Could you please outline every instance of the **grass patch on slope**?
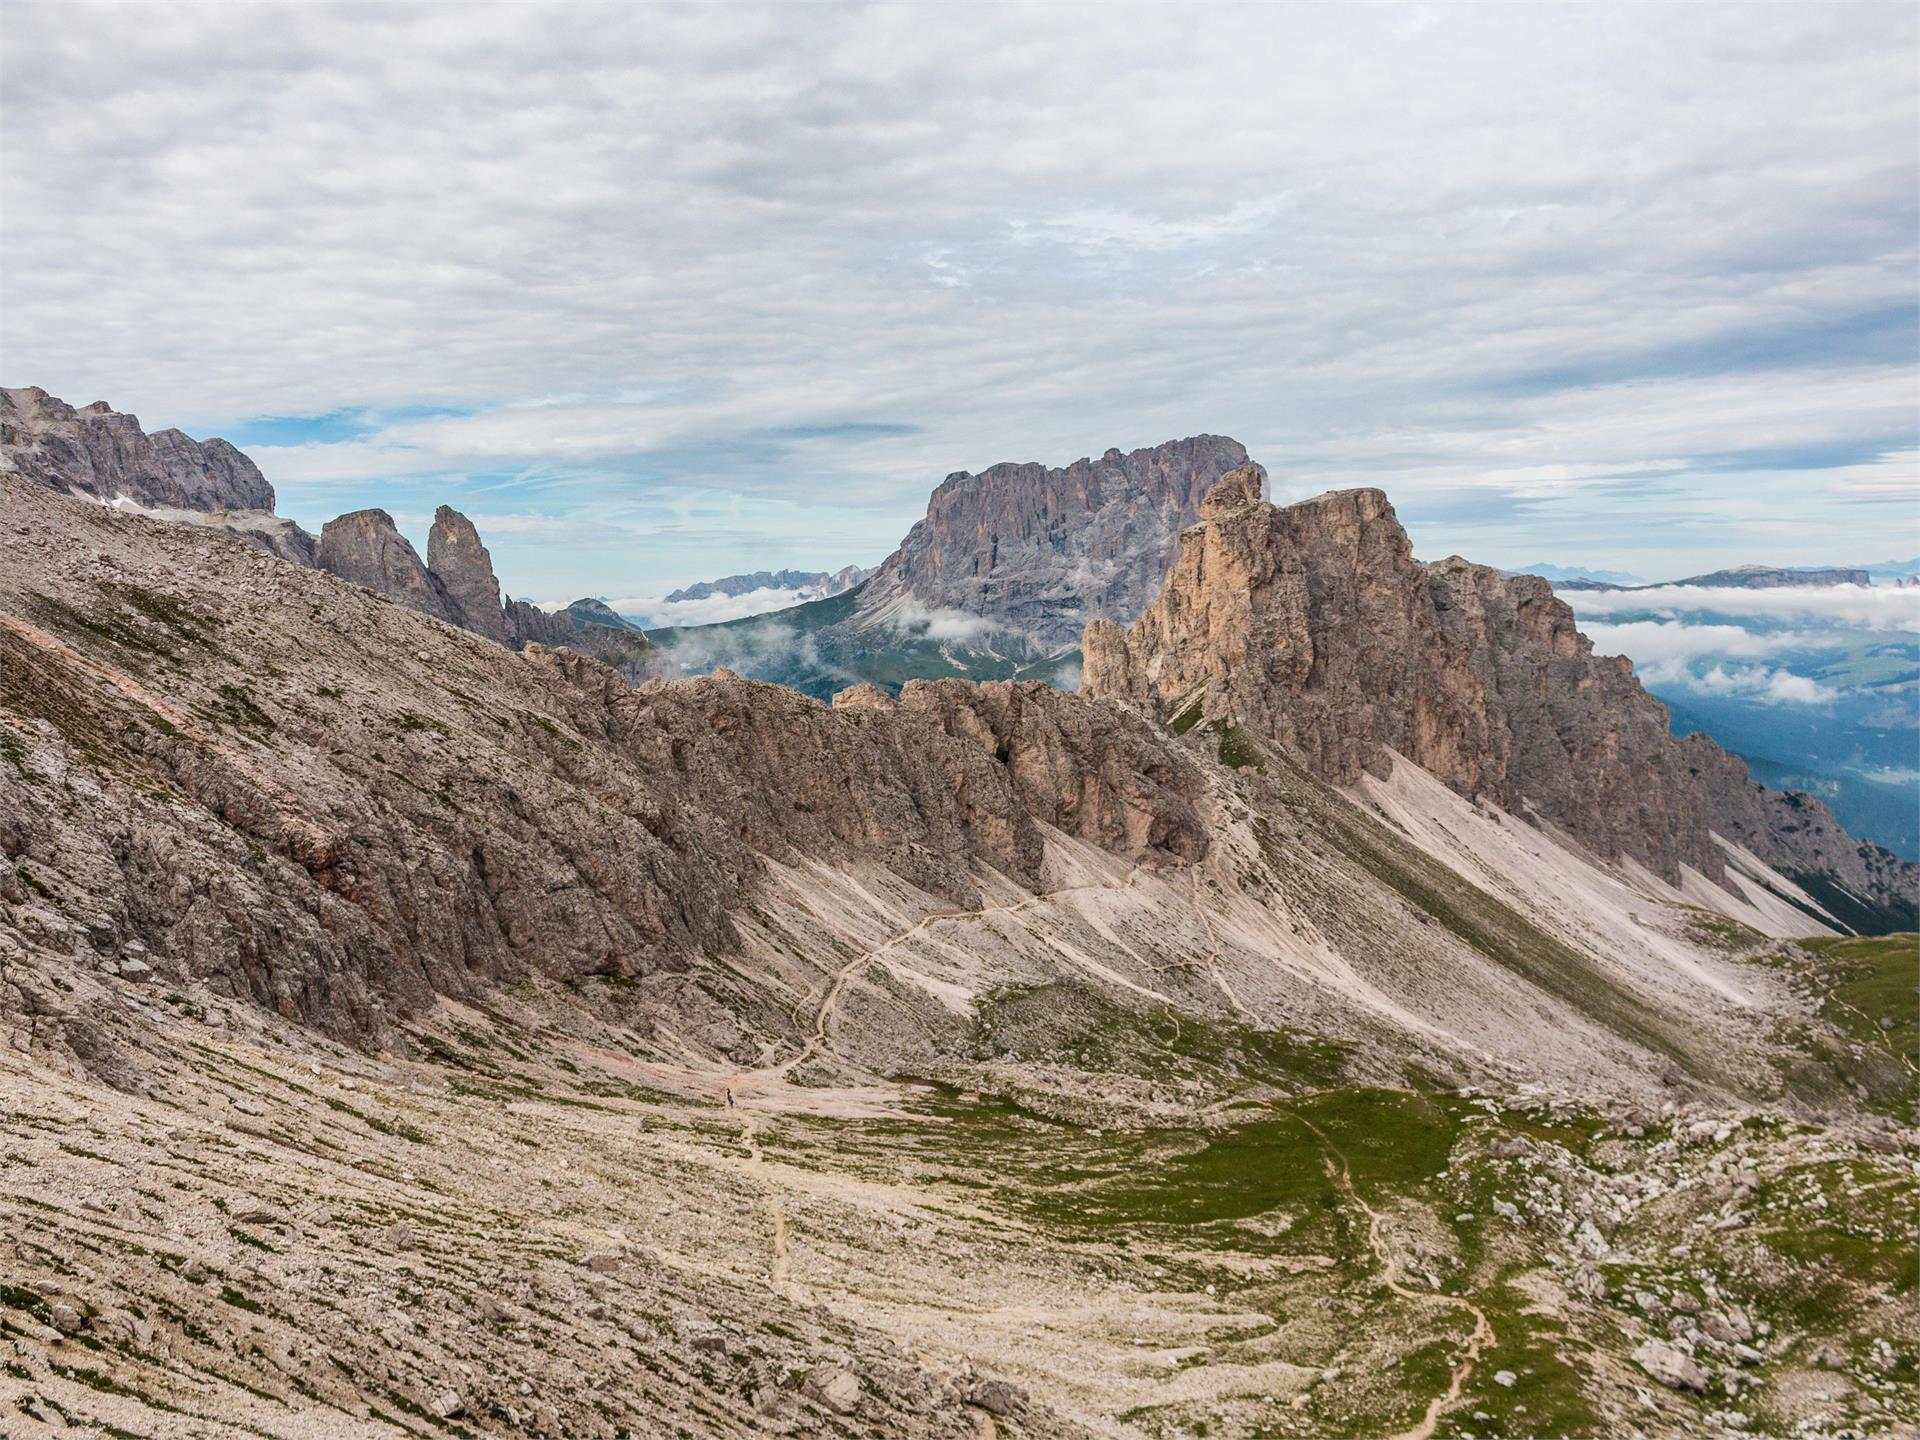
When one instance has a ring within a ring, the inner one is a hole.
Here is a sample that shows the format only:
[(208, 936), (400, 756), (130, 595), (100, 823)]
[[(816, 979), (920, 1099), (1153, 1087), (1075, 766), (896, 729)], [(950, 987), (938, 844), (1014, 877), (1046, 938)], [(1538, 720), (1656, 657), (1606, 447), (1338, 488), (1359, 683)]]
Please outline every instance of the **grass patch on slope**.
[(1142, 1076), (1155, 1080), (1192, 1080), (1228, 1089), (1265, 1084), (1288, 1090), (1337, 1084), (1344, 1072), (1347, 1045), (1292, 1029), (1263, 1029), (1206, 1019), (1184, 1010), (1176, 1017), (1156, 1005), (1126, 1005), (1084, 984), (1062, 981), (1040, 986), (1006, 989), (980, 1000), (976, 1048), (981, 1055), (1008, 1055), (1026, 1062), (1075, 1063), (1086, 1070)]
[(1803, 1091), (1833, 1097), (1856, 1085), (1873, 1108), (1910, 1122), (1920, 1113), (1916, 1069), (1920, 1064), (1920, 936), (1904, 934), (1872, 937), (1824, 937), (1796, 942), (1796, 948), (1769, 957), (1766, 963), (1791, 969), (1812, 987), (1820, 1002), (1820, 1018), (1838, 1030), (1845, 1040), (1801, 1026), (1787, 1038), (1797, 1057), (1792, 1064)]
[(1798, 943), (1825, 962), (1817, 975), (1828, 993), (1821, 1014), (1863, 1044), (1880, 1043), (1910, 1056), (1920, 1050), (1920, 935), (1908, 933), (1881, 937), (1809, 939)]

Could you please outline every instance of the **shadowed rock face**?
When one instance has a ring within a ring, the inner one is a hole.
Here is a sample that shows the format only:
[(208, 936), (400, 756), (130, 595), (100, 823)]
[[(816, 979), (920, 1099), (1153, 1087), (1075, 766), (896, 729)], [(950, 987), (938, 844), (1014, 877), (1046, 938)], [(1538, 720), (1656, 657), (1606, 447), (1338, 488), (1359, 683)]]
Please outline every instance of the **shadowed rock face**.
[(382, 509), (372, 508), (346, 513), (326, 523), (321, 534), (317, 555), (318, 568), (377, 592), (405, 606), (455, 625), (461, 622), (442, 585), (421, 561), (409, 541), (399, 534), (390, 515)]
[(124, 497), (140, 507), (202, 511), (245, 510), (271, 511), (275, 500), (273, 488), (244, 454), (222, 439), (197, 442), (176, 429), (144, 434), (136, 416), (115, 412), (103, 401), (77, 409), (34, 387), (0, 390), (0, 469), (11, 469), (47, 487), (111, 502)]
[(1197, 518), (1199, 500), (1222, 474), (1249, 461), (1243, 445), (1225, 437), (1203, 435), (1125, 454), (1116, 450), (1060, 468), (1011, 463), (950, 475), (932, 494), (927, 513), (865, 587), (863, 611), (906, 602), (929, 608), (959, 610), (1020, 631), (1048, 645), (1070, 645), (1089, 618), (1103, 616), (1131, 620), (1149, 604), (1171, 559), (1180, 529)]
[(500, 590), (488, 552), (470, 519), (444, 504), (437, 509), (429, 537), (427, 567), (439, 581), (457, 625), (502, 644), (509, 643)]
[[(1326, 779), (1349, 785), (1396, 750), (1462, 793), (1552, 819), (1606, 857), (1633, 857), (1670, 880), (1686, 865), (1718, 880), (1725, 869), (1711, 830), (1739, 809), (1738, 832), (1767, 860), (1793, 862), (1800, 850), (1774, 844), (1771, 803), (1752, 799), (1744, 766), (1705, 739), (1685, 744), (1670, 734), (1666, 709), (1643, 690), (1626, 659), (1595, 656), (1568, 608), (1538, 576), (1508, 576), (1457, 557), (1421, 564), (1384, 494), (1374, 488), (1336, 492), (1281, 509), (1260, 500), (1259, 473), (1249, 468), (1224, 478), (1203, 504), (1204, 522), (1181, 535), (1177, 559), (1158, 600), (1130, 630), (1098, 621), (1084, 633), (1083, 692), (1126, 700), (1185, 726), (1202, 719), (1241, 725), (1294, 747)], [(1895, 879), (1912, 896), (1915, 867), (1908, 868)], [(1837, 840), (1825, 849), (1853, 854), (1857, 842)], [(1696, 778), (1703, 767), (1721, 778), (1709, 787)], [(1853, 863), (1847, 873), (1865, 883), (1865, 869)]]

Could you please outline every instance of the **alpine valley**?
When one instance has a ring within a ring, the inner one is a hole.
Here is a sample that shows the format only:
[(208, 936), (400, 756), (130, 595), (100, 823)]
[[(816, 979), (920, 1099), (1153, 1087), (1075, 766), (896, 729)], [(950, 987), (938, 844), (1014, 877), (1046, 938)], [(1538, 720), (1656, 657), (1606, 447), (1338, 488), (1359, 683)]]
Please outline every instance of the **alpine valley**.
[(1766, 788), (1705, 732), (1679, 737), (1625, 659), (1599, 656), (1547, 581), (1452, 558), (1423, 563), (1381, 490), (1344, 490), (1279, 508), (1241, 445), (1206, 435), (1095, 459), (952, 474), (876, 573), (733, 576), (745, 591), (820, 586), (823, 599), (721, 625), (646, 631), (591, 598), (554, 611), (507, 598), (476, 526), (441, 506), (423, 558), (378, 508), (302, 530), (240, 450), (23, 388), (0, 392), (0, 1421), (8, 1436), (1455, 1436), (1907, 1433), (1920, 1418), (1912, 1224), (1917, 1194), (1915, 936), (1920, 867), (1846, 831), (1817, 797)]

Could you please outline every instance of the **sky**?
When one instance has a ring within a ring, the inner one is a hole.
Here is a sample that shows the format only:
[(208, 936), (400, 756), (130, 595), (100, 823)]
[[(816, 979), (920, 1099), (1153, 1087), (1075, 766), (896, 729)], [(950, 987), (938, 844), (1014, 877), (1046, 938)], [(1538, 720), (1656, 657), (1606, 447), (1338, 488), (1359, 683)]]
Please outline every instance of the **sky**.
[(1920, 102), (1912, 4), (1040, 6), (39, 6), (7, 0), (0, 88), (0, 378), (242, 445), (304, 524), (377, 503), (417, 539), (442, 501), (474, 517), (514, 595), (643, 597), (730, 572), (879, 561), (947, 473), (1221, 432), (1245, 442), (1282, 500), (1364, 483), (1387, 489), (1423, 556), (1595, 566), (1662, 580), (1740, 562), (1855, 563), (1920, 554)]

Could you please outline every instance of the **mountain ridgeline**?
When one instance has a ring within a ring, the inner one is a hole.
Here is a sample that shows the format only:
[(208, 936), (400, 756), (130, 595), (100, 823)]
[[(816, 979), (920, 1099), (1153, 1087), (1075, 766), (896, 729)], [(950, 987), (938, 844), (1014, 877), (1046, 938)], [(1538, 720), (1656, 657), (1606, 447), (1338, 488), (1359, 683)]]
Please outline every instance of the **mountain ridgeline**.
[(1663, 589), (1667, 587), (1762, 590), (1792, 588), (1829, 588), (1842, 585), (1867, 586), (1873, 582), (1869, 570), (1855, 567), (1833, 567), (1798, 569), (1749, 564), (1663, 582), (1634, 584), (1580, 576), (1552, 579), (1557, 588), (1579, 591), (1626, 592)]
[(1280, 741), (1336, 785), (1390, 770), (1389, 752), (1404, 756), (1461, 794), (1558, 825), (1608, 859), (1630, 859), (1675, 882), (1686, 868), (1726, 885), (1728, 840), (1787, 873), (1839, 886), (1884, 928), (1912, 929), (1920, 868), (1847, 835), (1824, 805), (1806, 795), (1774, 793), (1752, 782), (1743, 763), (1703, 735), (1673, 736), (1666, 709), (1644, 690), (1625, 657), (1599, 657), (1547, 582), (1452, 558), (1422, 564), (1384, 494), (1371, 488), (1337, 492), (1282, 508), (1262, 501), (1260, 472), (1250, 466), (1223, 479), (1206, 497), (1202, 523), (1185, 532), (1160, 598), (1129, 631), (1109, 620), (1090, 625), (1084, 641), (1083, 691), (1144, 706), (1180, 731), (1203, 721)]
[(77, 410), (35, 387), (0, 390), (0, 466), (58, 492), (81, 496), (121, 509), (219, 529), (297, 565), (319, 568), (377, 592), (396, 602), (515, 649), (529, 642), (573, 645), (636, 681), (645, 674), (650, 646), (641, 630), (596, 600), (584, 599), (551, 614), (525, 601), (503, 601), (489, 554), (469, 519), (445, 505), (436, 511), (425, 564), (385, 510), (370, 507), (329, 520), (317, 540), (293, 521), (274, 514), (275, 492), (249, 458), (222, 439), (195, 442), (174, 429), (145, 434), (136, 419), (99, 401)]
[[(145, 436), (135, 420), (99, 403), (77, 410), (32, 389), (0, 392), (0, 455), (15, 472), (53, 490), (218, 526), (295, 564), (308, 564), (507, 648), (567, 645), (608, 665), (628, 681), (722, 670), (775, 680), (823, 698), (845, 685), (875, 683), (892, 694), (914, 679), (1065, 679), (1083, 627), (1085, 693), (1141, 706), (1180, 733), (1203, 721), (1275, 740), (1329, 782), (1350, 787), (1397, 752), (1463, 795), (1555, 823), (1607, 860), (1633, 860), (1673, 883), (1687, 870), (1732, 889), (1725, 847), (1736, 844), (1828, 902), (1797, 898), (1811, 917), (1871, 931), (1913, 926), (1920, 868), (1847, 834), (1817, 799), (1768, 791), (1704, 734), (1678, 738), (1625, 659), (1598, 657), (1546, 580), (1451, 559), (1423, 565), (1381, 491), (1347, 490), (1280, 509), (1261, 499), (1265, 475), (1235, 440), (1206, 435), (1056, 468), (1011, 463), (947, 476), (902, 544), (873, 574), (810, 577), (857, 582), (830, 598), (729, 624), (645, 633), (601, 602), (585, 598), (554, 614), (503, 596), (489, 553), (470, 520), (443, 504), (434, 516), (425, 563), (383, 509), (357, 510), (328, 522), (317, 541), (271, 514), (273, 490), (246, 457), (222, 441), (195, 442), (173, 430)], [(1693, 582), (1775, 584), (1784, 573), (1749, 567)], [(796, 575), (737, 576), (735, 590)], [(1820, 583), (1850, 583), (1853, 571), (1818, 574)]]

